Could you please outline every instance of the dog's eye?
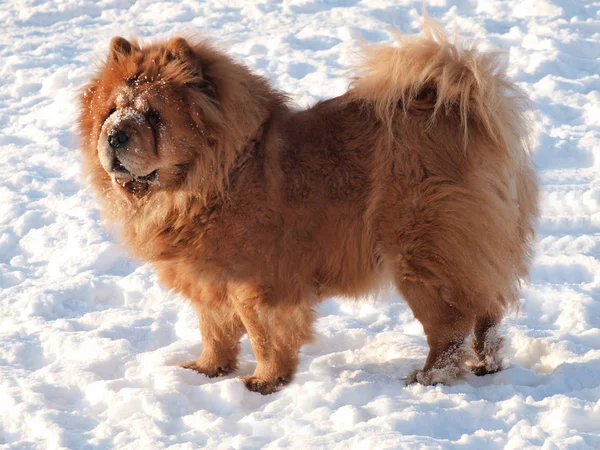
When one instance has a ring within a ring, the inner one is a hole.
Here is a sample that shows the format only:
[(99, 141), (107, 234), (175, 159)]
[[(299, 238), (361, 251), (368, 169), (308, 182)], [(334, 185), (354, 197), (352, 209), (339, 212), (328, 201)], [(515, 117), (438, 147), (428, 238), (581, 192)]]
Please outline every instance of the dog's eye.
[(147, 112), (146, 116), (148, 119), (149, 120), (154, 123), (158, 122), (160, 119), (160, 115), (158, 111), (152, 109)]

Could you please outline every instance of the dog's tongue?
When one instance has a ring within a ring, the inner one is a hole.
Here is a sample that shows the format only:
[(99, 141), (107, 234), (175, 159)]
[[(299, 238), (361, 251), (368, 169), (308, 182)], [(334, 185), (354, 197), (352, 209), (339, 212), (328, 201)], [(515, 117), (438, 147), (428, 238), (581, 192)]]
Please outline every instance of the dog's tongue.
[(158, 184), (158, 174), (156, 170), (142, 177), (137, 177), (128, 172), (124, 172), (122, 171), (114, 175), (114, 182), (120, 185), (127, 192), (140, 196), (146, 193), (152, 184)]
[(114, 181), (122, 187), (126, 191), (137, 195), (144, 194), (148, 190), (149, 186), (148, 180), (140, 179), (139, 180), (128, 174), (119, 173), (115, 176)]
[(134, 178), (129, 174), (119, 173), (113, 176), (116, 183), (120, 184), (121, 186), (125, 186), (125, 184), (130, 182), (134, 180)]

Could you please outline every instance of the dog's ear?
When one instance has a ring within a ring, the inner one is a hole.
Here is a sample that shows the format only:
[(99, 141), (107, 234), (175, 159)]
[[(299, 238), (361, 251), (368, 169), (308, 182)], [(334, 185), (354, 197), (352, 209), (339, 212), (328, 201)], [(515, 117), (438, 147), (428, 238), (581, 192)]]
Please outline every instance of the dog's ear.
[(169, 51), (173, 54), (173, 56), (183, 61), (188, 62), (194, 62), (194, 53), (190, 45), (183, 37), (178, 37), (171, 40), (168, 46)]
[(109, 59), (113, 60), (117, 60), (120, 55), (125, 55), (123, 56), (129, 55), (133, 52), (134, 48), (132, 44), (128, 41), (122, 37), (118, 36), (111, 39), (109, 54)]
[(214, 87), (210, 81), (206, 79), (200, 62), (196, 56), (192, 48), (186, 40), (182, 37), (178, 37), (169, 42), (168, 49), (174, 57), (193, 67), (196, 79), (193, 81), (185, 84), (190, 87), (200, 90), (211, 98), (216, 98), (216, 95)]

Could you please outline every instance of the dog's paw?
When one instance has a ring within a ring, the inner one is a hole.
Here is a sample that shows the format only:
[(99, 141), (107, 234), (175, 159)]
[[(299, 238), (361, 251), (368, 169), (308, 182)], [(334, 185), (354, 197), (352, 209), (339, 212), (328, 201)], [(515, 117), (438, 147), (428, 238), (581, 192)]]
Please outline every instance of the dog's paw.
[(477, 376), (482, 376), (495, 373), (505, 368), (506, 366), (501, 358), (498, 354), (504, 342), (504, 338), (497, 335), (497, 327), (493, 327), (486, 332), (483, 346), (477, 345), (477, 341), (474, 342), (473, 348), (478, 358), (470, 364), (470, 368), (473, 374)]
[(419, 383), (425, 386), (440, 384), (451, 386), (465, 380), (470, 373), (464, 365), (456, 366), (451, 365), (441, 368), (435, 368), (427, 370), (416, 370), (407, 377), (405, 381), (407, 386), (408, 385)]
[(482, 376), (495, 373), (503, 369), (502, 364), (500, 359), (494, 356), (486, 356), (486, 357), (470, 366), (472, 373), (477, 376)]
[(413, 384), (421, 384), (426, 386), (433, 385), (441, 383), (444, 384), (442, 380), (437, 380), (438, 377), (435, 377), (431, 370), (426, 371), (424, 370), (415, 370), (406, 378), (405, 382), (407, 386)]
[(241, 378), (248, 390), (253, 392), (257, 392), (263, 395), (267, 395), (278, 391), (290, 382), (290, 377), (279, 377), (274, 380), (265, 380), (261, 378), (254, 376), (247, 376)]
[(211, 378), (215, 377), (219, 377), (227, 375), (235, 371), (237, 367), (230, 365), (218, 366), (214, 367), (210, 367), (199, 364), (197, 360), (192, 360), (185, 363), (179, 366), (185, 369), (190, 369), (203, 374)]

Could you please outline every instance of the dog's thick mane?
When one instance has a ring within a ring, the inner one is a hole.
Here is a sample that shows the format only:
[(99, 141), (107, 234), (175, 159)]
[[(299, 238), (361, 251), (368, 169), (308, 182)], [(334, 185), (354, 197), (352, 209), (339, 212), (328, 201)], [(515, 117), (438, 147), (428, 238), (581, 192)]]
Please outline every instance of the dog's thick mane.
[[(107, 219), (125, 226), (125, 235), (142, 236), (166, 221), (173, 222), (168, 226), (177, 228), (177, 222), (184, 222), (189, 217), (206, 215), (215, 203), (226, 199), (231, 174), (236, 172), (236, 168), (248, 147), (253, 147), (273, 111), (286, 107), (287, 97), (271, 87), (267, 80), (234, 61), (206, 40), (194, 40), (188, 37), (191, 51), (182, 58), (173, 57), (177, 50), (172, 48), (177, 39), (146, 44), (135, 38), (129, 40), (133, 53), (118, 52), (103, 63), (96, 76), (82, 92), (81, 101), (80, 129), (86, 169), (92, 183), (102, 194)], [(100, 168), (95, 152), (96, 138), (93, 134), (95, 117), (93, 99), (95, 93), (124, 85), (139, 85), (145, 83), (149, 86), (171, 84), (187, 89), (187, 102), (183, 106), (189, 110), (189, 116), (203, 132), (201, 137), (207, 142), (197, 144), (212, 146), (211, 151), (198, 152), (195, 163), (188, 167), (184, 183), (174, 190), (162, 190), (146, 197), (124, 196), (112, 189), (110, 177)]]

